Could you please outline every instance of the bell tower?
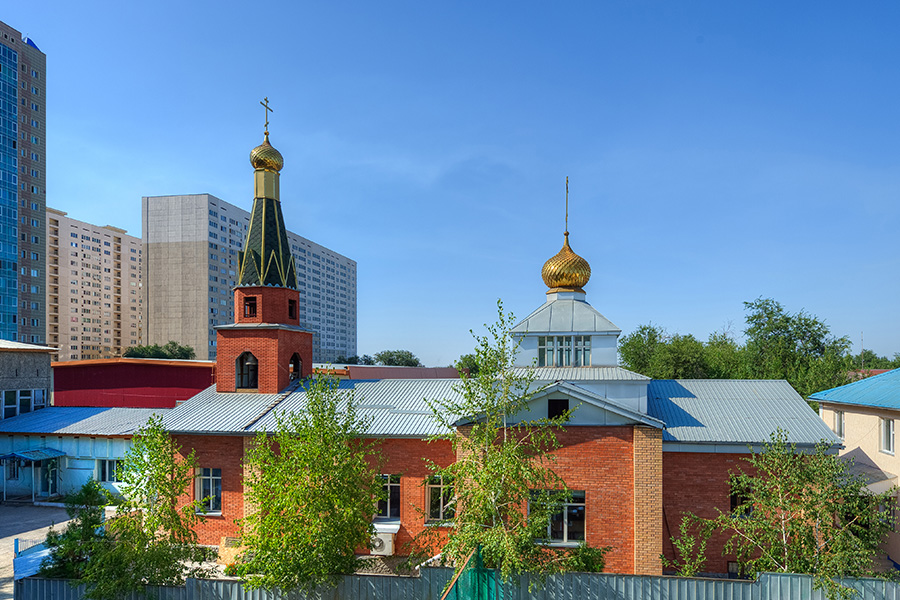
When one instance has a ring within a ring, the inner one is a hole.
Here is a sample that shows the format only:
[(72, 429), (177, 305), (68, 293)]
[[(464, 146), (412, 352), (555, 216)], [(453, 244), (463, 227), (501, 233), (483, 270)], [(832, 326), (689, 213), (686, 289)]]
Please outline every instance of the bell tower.
[(217, 327), (216, 392), (242, 392), (277, 393), (285, 389), (295, 380), (310, 376), (312, 372), (312, 333), (299, 327), (299, 298), (294, 261), (290, 251), (279, 198), (279, 179), (284, 157), (269, 143), (268, 114), (271, 110), (265, 100), (266, 124), (263, 143), (250, 152), (250, 161), (254, 169), (254, 201), (244, 247), (238, 258), (238, 283), (234, 291), (235, 323)]

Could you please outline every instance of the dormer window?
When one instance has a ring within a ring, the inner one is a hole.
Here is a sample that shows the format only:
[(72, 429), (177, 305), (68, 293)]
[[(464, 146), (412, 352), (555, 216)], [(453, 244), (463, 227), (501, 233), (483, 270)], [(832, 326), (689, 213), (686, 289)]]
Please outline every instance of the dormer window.
[(578, 367), (591, 365), (591, 336), (538, 336), (538, 367), (552, 366), (563, 367), (573, 366)]
[(257, 299), (254, 295), (250, 297), (244, 297), (244, 317), (256, 317), (257, 313)]

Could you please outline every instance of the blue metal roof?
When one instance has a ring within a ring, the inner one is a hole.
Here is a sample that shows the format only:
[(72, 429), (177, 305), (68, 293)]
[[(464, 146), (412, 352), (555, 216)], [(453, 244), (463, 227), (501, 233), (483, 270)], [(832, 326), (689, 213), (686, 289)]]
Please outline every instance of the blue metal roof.
[(163, 416), (169, 409), (153, 409), (110, 407), (61, 407), (53, 406), (17, 416), (0, 420), (0, 433), (16, 434), (94, 435), (131, 436), (155, 413)]
[(13, 459), (18, 459), (30, 462), (35, 462), (47, 459), (57, 458), (62, 456), (66, 456), (66, 452), (50, 448), (45, 447), (41, 448), (21, 451), (17, 451), (0, 456), (0, 460)]
[(811, 446), (822, 440), (832, 444), (840, 444), (839, 440), (795, 390), (785, 380), (652, 380), (648, 387), (648, 414), (666, 423), (662, 441), (695, 444), (721, 444), (754, 445), (768, 442), (772, 433), (780, 428), (786, 432), (788, 441), (799, 446)]
[(810, 395), (810, 399), (831, 403), (844, 404), (894, 409), (900, 409), (900, 369), (895, 369), (884, 373), (863, 379), (835, 388), (818, 392)]

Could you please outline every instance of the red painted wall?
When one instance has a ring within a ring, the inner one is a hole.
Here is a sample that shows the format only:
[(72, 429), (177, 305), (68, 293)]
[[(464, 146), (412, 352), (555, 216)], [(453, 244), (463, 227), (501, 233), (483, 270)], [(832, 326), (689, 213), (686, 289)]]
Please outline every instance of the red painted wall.
[[(671, 538), (678, 535), (683, 513), (690, 512), (700, 517), (711, 518), (717, 516), (716, 508), (727, 513), (730, 509), (729, 473), (748, 469), (747, 454), (727, 454), (680, 452), (663, 452), (663, 554), (671, 561), (675, 556)], [(722, 550), (728, 536), (714, 535), (709, 541), (707, 547), (707, 562), (701, 571), (712, 573), (727, 573), (727, 562), (736, 560), (733, 556), (722, 557)]]
[(54, 387), (53, 404), (59, 406), (129, 407), (138, 408), (172, 408), (180, 401), (188, 399), (214, 383), (215, 364), (207, 361), (180, 361), (145, 359), (126, 359), (116, 358), (84, 361), (57, 362), (52, 364)]

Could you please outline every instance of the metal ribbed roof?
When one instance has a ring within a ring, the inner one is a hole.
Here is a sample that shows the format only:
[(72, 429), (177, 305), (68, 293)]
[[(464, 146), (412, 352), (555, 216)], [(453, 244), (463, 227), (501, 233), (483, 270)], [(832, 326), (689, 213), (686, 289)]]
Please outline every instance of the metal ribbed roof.
[(636, 373), (620, 367), (521, 367), (513, 370), (517, 376), (523, 376), (528, 373), (533, 372), (537, 381), (650, 381), (649, 377)]
[[(449, 399), (454, 398), (453, 385), (459, 383), (458, 379), (386, 380), (340, 380), (338, 387), (341, 391), (354, 391), (358, 415), (373, 420), (366, 434), (381, 437), (421, 437), (442, 433), (434, 421), (425, 399)], [(164, 418), (164, 426), (172, 432), (252, 434), (261, 431), (275, 431), (278, 413), (285, 412), (301, 413), (306, 405), (306, 391), (301, 389), (288, 394), (267, 394), (215, 393), (215, 387), (211, 387), (173, 409)]]
[(514, 334), (532, 334), (551, 333), (555, 334), (574, 333), (618, 333), (622, 331), (584, 300), (569, 298), (553, 298), (538, 308), (511, 330)]
[(151, 415), (156, 414), (164, 415), (168, 409), (154, 409), (107, 407), (49, 407), (29, 413), (5, 419), (0, 421), (0, 433), (19, 433), (69, 435), (104, 435), (108, 436), (131, 435), (147, 422)]
[(665, 422), (664, 442), (739, 444), (761, 444), (769, 441), (771, 434), (779, 428), (786, 432), (788, 441), (802, 445), (812, 445), (821, 440), (836, 444), (841, 442), (794, 389), (785, 380), (652, 380), (648, 387), (648, 411), (650, 415)]
[(5, 460), (14, 458), (30, 462), (36, 462), (47, 459), (57, 458), (62, 456), (66, 456), (65, 452), (51, 448), (45, 447), (36, 449), (17, 451), (0, 456), (0, 460)]
[(810, 396), (811, 399), (832, 403), (845, 404), (894, 409), (900, 409), (900, 369), (895, 369), (884, 373), (856, 381), (843, 386), (815, 393)]

